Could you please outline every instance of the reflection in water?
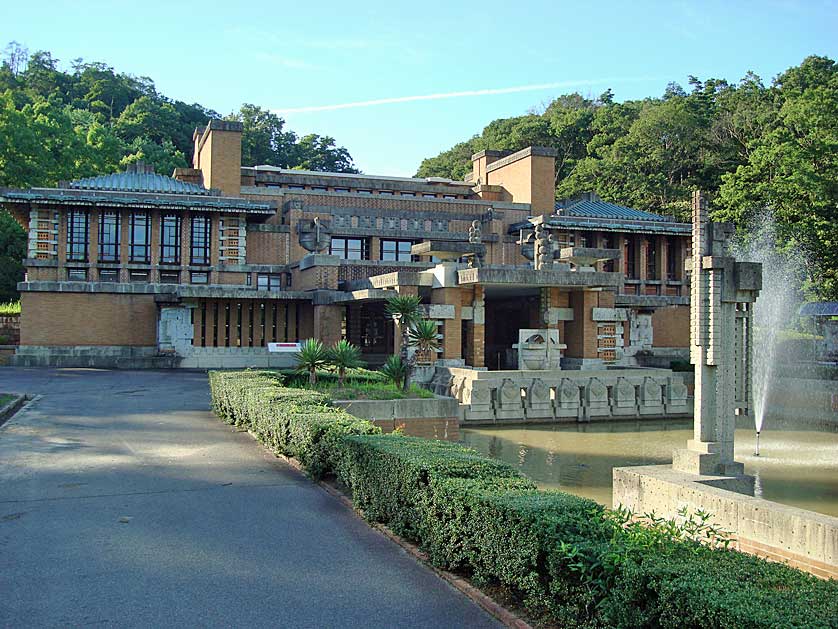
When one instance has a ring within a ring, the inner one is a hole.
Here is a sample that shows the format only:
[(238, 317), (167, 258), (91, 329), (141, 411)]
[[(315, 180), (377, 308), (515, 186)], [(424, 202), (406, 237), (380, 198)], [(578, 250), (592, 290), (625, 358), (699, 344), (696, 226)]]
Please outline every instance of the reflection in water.
[[(645, 420), (544, 426), (463, 429), (463, 443), (495, 458), (509, 462), (544, 487), (560, 488), (610, 506), (612, 497), (612, 467), (671, 463), (672, 449), (685, 446), (692, 435), (692, 420)], [(838, 517), (838, 427), (809, 430), (773, 422), (761, 434), (761, 456), (754, 456), (755, 432), (747, 417), (743, 422), (736, 430), (736, 460), (745, 463), (746, 473), (756, 476), (757, 494), (762, 498)]]

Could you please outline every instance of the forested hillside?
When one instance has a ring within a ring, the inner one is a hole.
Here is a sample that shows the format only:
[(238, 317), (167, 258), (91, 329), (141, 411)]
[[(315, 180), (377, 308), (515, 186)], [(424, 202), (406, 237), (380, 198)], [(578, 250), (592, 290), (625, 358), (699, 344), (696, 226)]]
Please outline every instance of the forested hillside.
[(523, 116), (492, 121), (481, 133), (420, 164), (417, 175), (461, 178), (471, 170), (470, 155), (482, 149), (519, 149), (533, 144), (557, 148), (556, 198), (562, 198), (593, 190), (609, 201), (688, 219), (690, 192), (697, 187), (710, 193), (717, 218), (734, 222), (743, 230), (761, 226), (769, 212), (776, 218), (780, 249), (801, 248), (810, 262), (804, 271), (808, 296), (838, 299), (838, 66), (830, 58), (811, 56), (765, 85), (761, 78), (750, 73), (737, 83), (716, 79), (690, 78), (689, 90), (670, 83), (662, 97), (618, 103), (610, 89), (594, 100), (577, 94), (562, 95), (547, 106)]
[[(39, 51), (31, 54), (14, 41), (5, 48), (0, 66), (0, 187), (54, 186), (60, 181), (123, 170), (126, 165), (139, 160), (151, 163), (158, 173), (170, 175), (174, 168), (191, 165), (193, 129), (220, 114), (199, 104), (189, 104), (168, 98), (157, 91), (152, 79), (119, 73), (104, 63), (73, 60), (66, 72), (49, 52)], [(223, 117), (243, 122), (243, 165), (270, 164), (282, 167), (357, 173), (347, 149), (336, 145), (334, 138), (313, 134), (300, 137), (284, 127), (284, 121), (276, 115), (255, 105), (245, 104), (238, 111)], [(25, 253), (25, 235), (6, 213), (0, 210), (0, 302), (18, 297), (15, 285), (22, 277), (21, 259)]]

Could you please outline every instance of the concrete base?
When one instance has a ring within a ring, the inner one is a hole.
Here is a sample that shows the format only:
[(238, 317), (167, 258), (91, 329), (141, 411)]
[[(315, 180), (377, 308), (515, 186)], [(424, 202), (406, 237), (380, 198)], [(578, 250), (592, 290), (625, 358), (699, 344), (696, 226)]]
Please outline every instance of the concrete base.
[(7, 360), (11, 366), (28, 367), (71, 367), (117, 369), (173, 368), (181, 366), (181, 358), (173, 354), (160, 354), (156, 347), (110, 346), (18, 346), (16, 353)]
[(668, 465), (614, 468), (613, 473), (614, 506), (621, 505), (638, 514), (653, 513), (678, 520), (678, 511), (683, 508), (692, 513), (701, 510), (712, 513), (711, 522), (721, 529), (732, 534), (737, 549), (773, 560), (785, 562), (823, 578), (838, 578), (838, 518), (788, 506), (753, 497), (753, 478), (748, 476), (725, 476), (695, 475), (677, 471)]
[(333, 404), (360, 418), (367, 419), (379, 426), (386, 433), (400, 428), (406, 435), (454, 441), (459, 441), (459, 405), (455, 399), (444, 397), (389, 400), (335, 400)]
[(687, 448), (673, 450), (673, 469), (687, 474), (698, 475), (716, 475), (732, 477), (739, 477), (744, 476), (744, 464), (735, 461), (729, 462), (722, 462), (720, 454), (715, 452), (700, 452)]

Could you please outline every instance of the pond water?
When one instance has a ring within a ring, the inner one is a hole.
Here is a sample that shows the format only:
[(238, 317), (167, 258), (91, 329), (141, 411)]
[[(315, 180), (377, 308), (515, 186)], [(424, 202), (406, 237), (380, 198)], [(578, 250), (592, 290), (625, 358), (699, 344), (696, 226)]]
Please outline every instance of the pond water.
[[(612, 504), (612, 467), (671, 463), (672, 449), (683, 447), (692, 436), (692, 419), (682, 420), (652, 420), (491, 428), (470, 428), (461, 430), (463, 443), (492, 457), (512, 464), (542, 487), (559, 489), (595, 500), (608, 506)], [(760, 456), (754, 456), (755, 434), (752, 423), (745, 420), (736, 428), (736, 460), (744, 463), (746, 473), (756, 476), (756, 494), (765, 499), (838, 517), (838, 427), (807, 429), (775, 421), (763, 429), (760, 441)]]

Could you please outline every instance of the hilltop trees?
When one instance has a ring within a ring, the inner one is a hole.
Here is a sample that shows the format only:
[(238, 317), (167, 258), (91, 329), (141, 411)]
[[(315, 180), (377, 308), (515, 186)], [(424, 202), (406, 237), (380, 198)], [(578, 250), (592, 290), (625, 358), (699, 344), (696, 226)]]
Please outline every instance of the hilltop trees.
[(838, 300), (838, 71), (834, 60), (814, 55), (777, 77), (768, 87), (752, 72), (733, 85), (725, 80), (690, 77), (689, 91), (670, 83), (662, 97), (617, 103), (610, 90), (594, 99), (575, 94), (561, 96), (539, 111), (491, 123), (479, 134), (421, 163), (417, 175), (461, 178), (471, 170), (470, 155), (482, 149), (521, 149), (533, 143), (557, 148), (556, 198), (562, 198), (593, 190), (609, 201), (688, 219), (691, 190), (699, 188), (709, 193), (717, 218), (734, 221), (742, 232), (764, 221), (767, 212), (775, 216), (779, 248), (799, 246), (807, 253), (809, 296)]

